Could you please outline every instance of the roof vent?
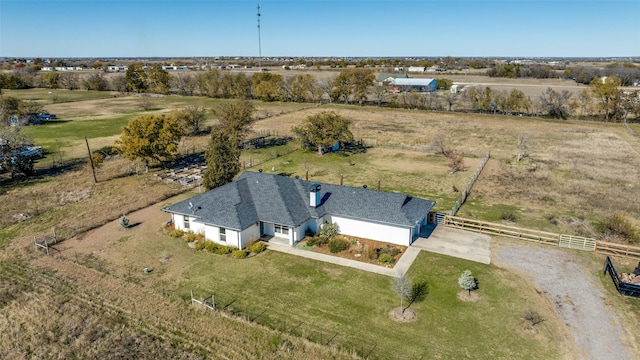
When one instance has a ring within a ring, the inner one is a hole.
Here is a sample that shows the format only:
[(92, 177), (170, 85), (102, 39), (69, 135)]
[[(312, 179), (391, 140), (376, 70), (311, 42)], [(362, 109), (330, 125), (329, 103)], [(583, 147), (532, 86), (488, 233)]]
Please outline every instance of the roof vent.
[(258, 172), (262, 173), (263, 171), (264, 170), (260, 168), (259, 170), (258, 168)]
[(367, 185), (365, 183), (362, 187), (365, 189), (367, 189)]

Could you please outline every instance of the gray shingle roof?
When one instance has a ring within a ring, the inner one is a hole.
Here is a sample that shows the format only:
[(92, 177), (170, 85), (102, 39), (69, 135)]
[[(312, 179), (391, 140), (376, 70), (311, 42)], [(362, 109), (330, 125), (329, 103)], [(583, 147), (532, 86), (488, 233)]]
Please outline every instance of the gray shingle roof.
[(353, 187), (321, 183), (322, 203), (316, 208), (309, 205), (309, 188), (313, 182), (276, 175), (246, 171), (235, 181), (165, 208), (164, 211), (196, 217), (198, 222), (239, 230), (243, 230), (260, 221), (296, 227), (313, 218), (318, 218), (327, 214), (393, 225), (411, 227), (433, 208), (435, 202), (399, 193), (385, 192)]

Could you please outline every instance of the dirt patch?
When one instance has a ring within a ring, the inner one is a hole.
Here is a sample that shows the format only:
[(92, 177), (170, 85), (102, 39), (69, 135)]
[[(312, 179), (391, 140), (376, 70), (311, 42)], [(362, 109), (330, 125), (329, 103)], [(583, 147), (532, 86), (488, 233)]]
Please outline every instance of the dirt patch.
[(408, 308), (404, 309), (404, 312), (402, 307), (393, 308), (389, 313), (390, 318), (394, 321), (402, 323), (406, 323), (415, 322), (417, 319), (417, 314), (412, 309)]

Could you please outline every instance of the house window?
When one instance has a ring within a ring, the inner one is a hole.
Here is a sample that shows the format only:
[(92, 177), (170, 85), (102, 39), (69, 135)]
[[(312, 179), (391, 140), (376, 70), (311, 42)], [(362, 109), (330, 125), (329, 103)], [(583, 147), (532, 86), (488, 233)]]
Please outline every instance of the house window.
[(289, 235), (289, 227), (282, 225), (274, 224), (274, 231), (276, 234), (285, 235)]
[(189, 217), (185, 215), (184, 218), (184, 228), (186, 229), (190, 229), (190, 226)]
[(224, 228), (220, 228), (220, 233), (219, 231), (220, 237), (220, 241), (222, 242), (226, 242), (226, 229)]

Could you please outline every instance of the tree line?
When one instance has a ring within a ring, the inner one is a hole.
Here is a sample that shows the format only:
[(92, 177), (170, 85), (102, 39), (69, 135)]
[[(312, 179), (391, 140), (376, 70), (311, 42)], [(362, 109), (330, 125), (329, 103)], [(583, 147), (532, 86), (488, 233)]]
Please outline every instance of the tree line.
[[(440, 91), (431, 93), (413, 92), (393, 93), (387, 86), (381, 86), (375, 82), (375, 71), (367, 68), (351, 68), (340, 71), (335, 77), (320, 80), (309, 74), (299, 74), (288, 76), (270, 72), (255, 72), (250, 74), (239, 72), (231, 72), (215, 69), (195, 74), (189, 73), (170, 74), (158, 65), (147, 67), (137, 63), (129, 66), (125, 74), (118, 74), (108, 79), (102, 72), (80, 77), (76, 72), (54, 72), (42, 74), (39, 78), (39, 86), (51, 88), (63, 88), (71, 90), (81, 88), (90, 90), (164, 94), (175, 93), (188, 96), (204, 96), (213, 98), (316, 103), (325, 102), (445, 111), (478, 112), (508, 115), (516, 114), (552, 117), (566, 119), (575, 115), (593, 120), (616, 121), (637, 121), (640, 117), (638, 91), (624, 91), (620, 88), (636, 78), (637, 67), (624, 63), (612, 65), (606, 68), (608, 76), (601, 77), (591, 72), (587, 88), (577, 95), (564, 91), (549, 89), (539, 96), (531, 97), (516, 89), (509, 91), (497, 91), (487, 86), (467, 86), (459, 93)], [(507, 64), (488, 70), (510, 77), (551, 77), (552, 70), (544, 66), (523, 66)], [(0, 87), (7, 88), (25, 86), (29, 81), (24, 72), (0, 73)], [(453, 83), (446, 79), (436, 79), (438, 90), (448, 90)], [(578, 73), (579, 69), (573, 69), (567, 75)], [(585, 71), (579, 72), (580, 76), (587, 76)]]

